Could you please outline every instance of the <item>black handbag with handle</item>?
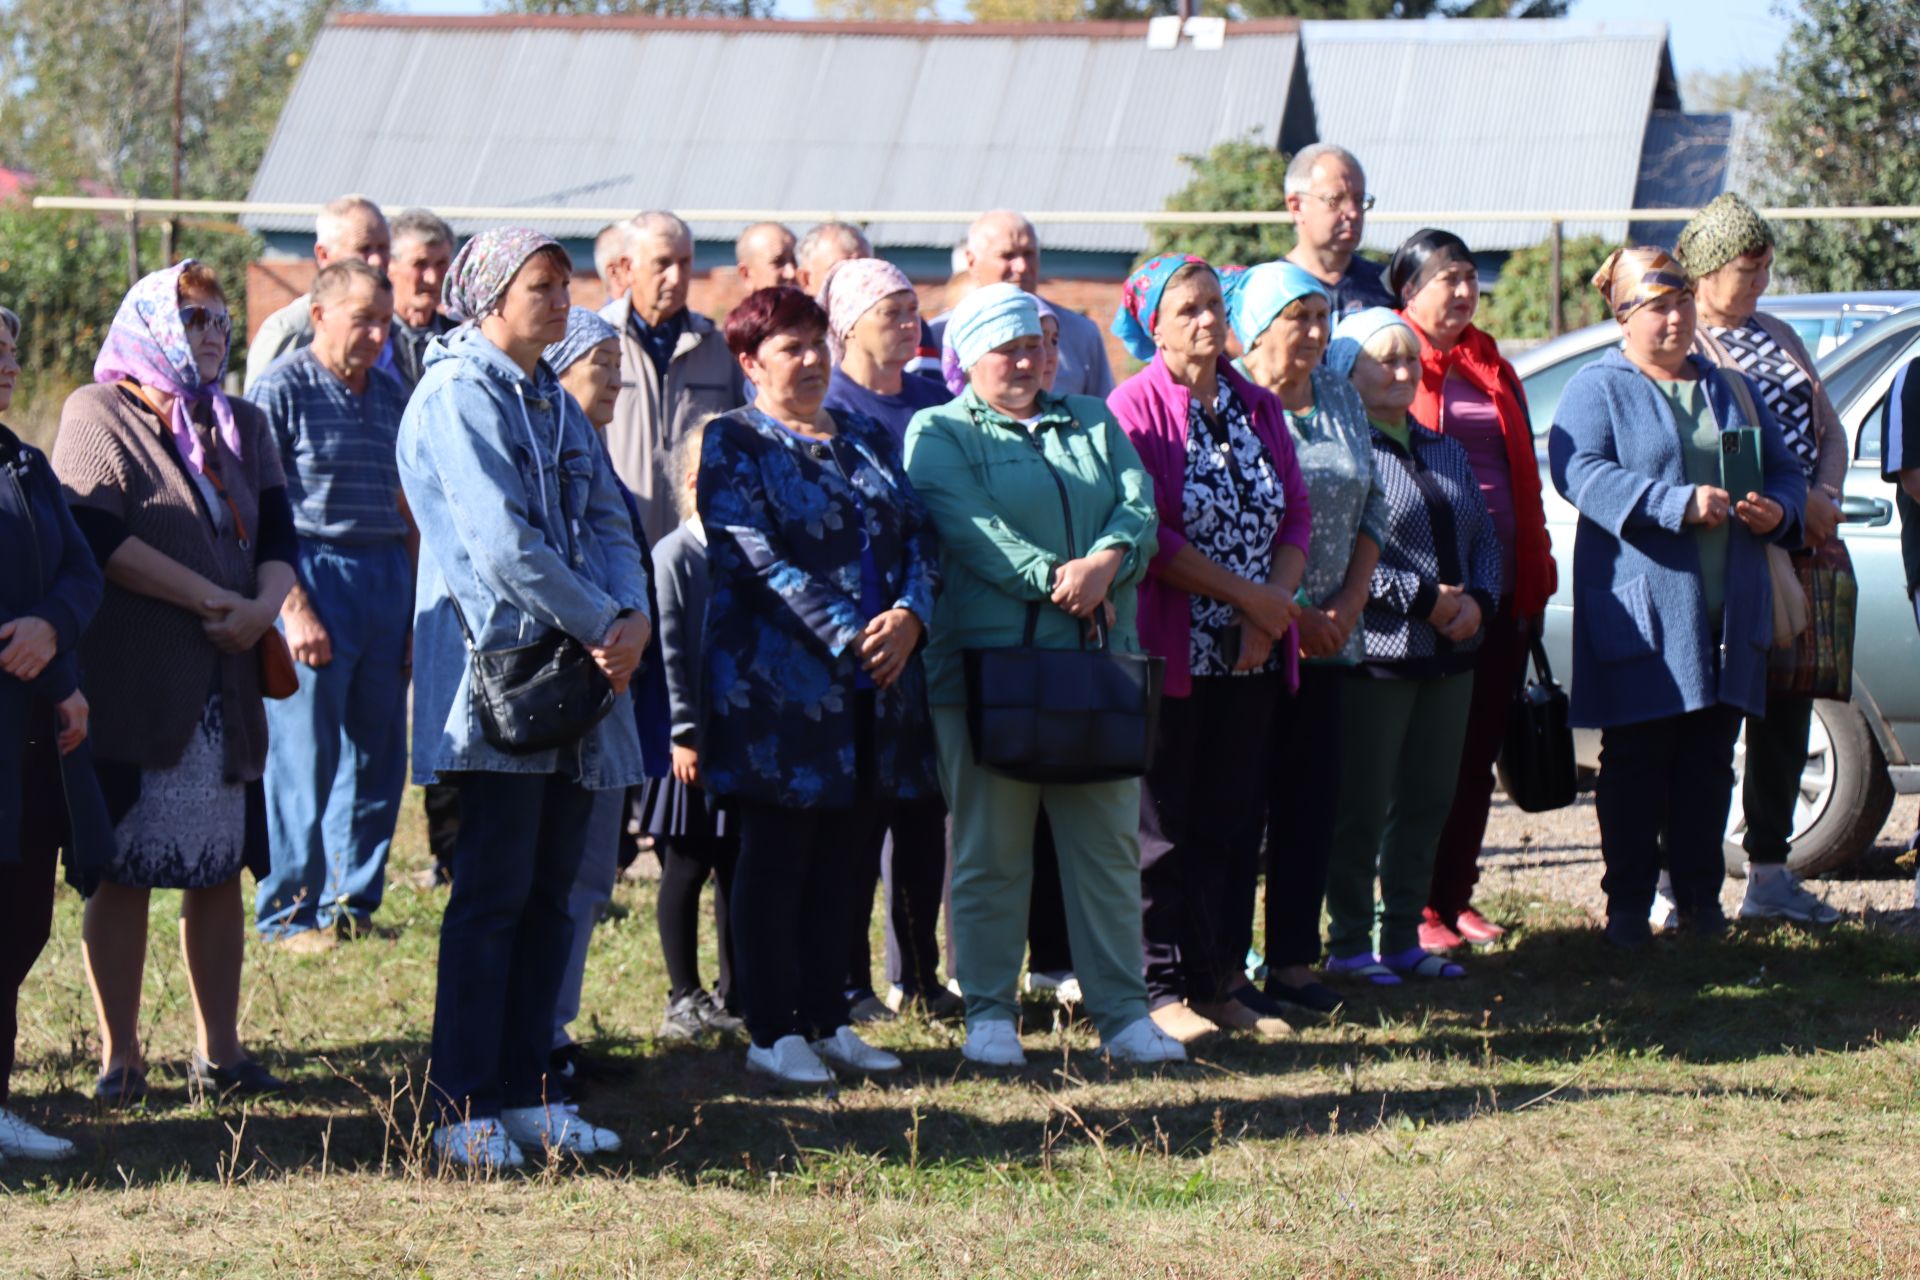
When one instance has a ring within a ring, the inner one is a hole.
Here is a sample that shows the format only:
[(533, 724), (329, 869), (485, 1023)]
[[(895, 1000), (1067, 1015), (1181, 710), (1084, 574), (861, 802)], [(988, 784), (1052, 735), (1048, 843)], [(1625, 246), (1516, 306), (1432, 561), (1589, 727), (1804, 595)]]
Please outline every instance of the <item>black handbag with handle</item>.
[(1532, 813), (1564, 808), (1575, 802), (1577, 783), (1568, 694), (1554, 681), (1542, 642), (1537, 636), (1531, 643), (1532, 678), (1524, 671), (1509, 708), (1507, 730), (1498, 761), (1498, 772), (1504, 791), (1519, 810)]
[(1113, 651), (1104, 625), (1097, 625), (1098, 643), (1068, 650), (1034, 647), (1040, 604), (1029, 602), (1021, 646), (963, 650), (969, 732), (975, 762), (1004, 776), (1035, 784), (1071, 784), (1115, 781), (1144, 775), (1152, 763), (1164, 670), (1163, 658)]
[(471, 699), (485, 738), (496, 748), (512, 754), (530, 754), (576, 743), (612, 711), (617, 701), (610, 682), (578, 639), (554, 629), (529, 643), (499, 650), (479, 650), (458, 603), (449, 596), (469, 651)]

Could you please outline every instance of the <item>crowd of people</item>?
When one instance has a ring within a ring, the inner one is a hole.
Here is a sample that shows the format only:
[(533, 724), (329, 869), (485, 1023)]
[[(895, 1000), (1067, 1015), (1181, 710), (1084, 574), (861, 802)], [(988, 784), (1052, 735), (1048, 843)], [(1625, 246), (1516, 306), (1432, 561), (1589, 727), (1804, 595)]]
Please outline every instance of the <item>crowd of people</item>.
[[(1177, 1063), (1201, 1036), (1279, 1037), (1373, 988), (1454, 979), (1505, 930), (1475, 908), (1474, 889), (1507, 711), (1558, 580), (1525, 390), (1477, 318), (1480, 273), (1459, 236), (1422, 229), (1379, 267), (1357, 254), (1372, 196), (1354, 155), (1320, 144), (1294, 157), (1285, 180), (1299, 243), (1284, 259), (1243, 267), (1163, 254), (1133, 272), (1110, 329), (1140, 368), (1116, 386), (1097, 324), (1040, 296), (1041, 245), (1026, 218), (998, 210), (973, 224), (947, 312), (923, 318), (915, 286), (851, 225), (749, 227), (736, 247), (747, 298), (719, 323), (690, 309), (694, 237), (671, 212), (644, 212), (599, 234), (593, 264), (611, 299), (599, 312), (573, 306), (565, 248), (520, 226), (457, 239), (439, 217), (343, 196), (318, 217), (313, 288), (259, 326), (240, 398), (223, 390), (233, 325), (221, 280), (192, 260), (149, 275), (126, 294), (87, 385), (68, 399), (50, 460), (0, 427), (0, 517), (12, 555), (0, 573), (0, 808), (8, 1060), (18, 991), (49, 932), (57, 850), (86, 902), (82, 944), (100, 1023), (99, 1097), (124, 1106), (148, 1089), (138, 1019), (150, 891), (180, 888), (200, 1087), (233, 1096), (285, 1088), (240, 1040), (244, 865), (256, 873), (253, 926), (267, 943), (300, 953), (334, 949), (374, 926), (407, 772), (425, 789), (437, 881), (446, 884), (429, 1068), (443, 1160), (510, 1167), (532, 1150), (613, 1151), (620, 1138), (579, 1115), (576, 1086), (594, 1064), (572, 1039), (592, 932), (633, 845), (658, 857), (665, 1038), (744, 1035), (748, 1069), (793, 1086), (901, 1067), (862, 1031), (909, 1008), (964, 1019), (971, 1063), (1018, 1066), (1022, 989), (1077, 1000), (1114, 1062)], [(1811, 359), (1790, 330), (1757, 310), (1772, 254), (1767, 224), (1731, 195), (1691, 222), (1674, 249), (1622, 248), (1595, 277), (1623, 344), (1568, 383), (1550, 434), (1551, 481), (1582, 514), (1572, 555), (1575, 722), (1604, 730), (1598, 802), (1611, 942), (1644, 946), (1662, 893), (1680, 930), (1716, 935), (1735, 734), (1747, 722), (1748, 916), (1835, 918), (1784, 866), (1809, 704), (1767, 693), (1771, 546), (1798, 554), (1834, 536), (1844, 441)], [(1143, 775), (1054, 782), (982, 764), (970, 675), (981, 651), (1093, 646), (1161, 664), (1156, 741)], [(1719, 436), (1750, 429), (1760, 445), (1755, 488), (1723, 487)], [(0, 1155), (58, 1157), (71, 1145), (0, 1109)], [(705, 985), (695, 944), (708, 880), (719, 922), (717, 986)], [(10, 399), (21, 318), (0, 310), (0, 411)], [(887, 942), (879, 987), (868, 946), (877, 888)], [(1264, 957), (1250, 954), (1264, 877)]]

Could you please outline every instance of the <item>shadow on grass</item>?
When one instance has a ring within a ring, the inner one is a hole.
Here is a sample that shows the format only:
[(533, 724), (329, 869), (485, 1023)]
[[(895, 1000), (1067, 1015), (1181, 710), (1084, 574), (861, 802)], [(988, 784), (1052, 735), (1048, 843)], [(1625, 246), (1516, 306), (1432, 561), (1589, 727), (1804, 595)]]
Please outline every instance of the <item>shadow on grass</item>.
[[(621, 1156), (581, 1167), (722, 1182), (822, 1169), (821, 1160), (934, 1161), (980, 1169), (1046, 1169), (1062, 1151), (1197, 1153), (1238, 1140), (1306, 1137), (1358, 1128), (1450, 1125), (1519, 1107), (1625, 1093), (1713, 1093), (1696, 1078), (1661, 1079), (1661, 1065), (1734, 1063), (1781, 1054), (1837, 1053), (1910, 1033), (1920, 1001), (1920, 943), (1851, 925), (1824, 934), (1739, 928), (1720, 942), (1679, 939), (1626, 955), (1610, 949), (1590, 927), (1521, 928), (1506, 948), (1471, 959), (1469, 978), (1360, 993), (1337, 1020), (1279, 1045), (1220, 1040), (1196, 1048), (1197, 1062), (1156, 1079), (1105, 1067), (1082, 1026), (1012, 1076), (978, 1075), (959, 1058), (957, 1032), (905, 1027), (896, 1039), (907, 1068), (895, 1083), (850, 1086), (840, 1098), (772, 1094), (746, 1074), (738, 1047), (664, 1047), (650, 1040), (602, 1040), (593, 1047), (631, 1072), (594, 1090), (587, 1113), (627, 1136)], [(74, 1090), (35, 1100), (29, 1113), (76, 1139), (82, 1154), (64, 1165), (0, 1167), (0, 1189), (137, 1185), (176, 1180), (220, 1180), (323, 1167), (410, 1176), (421, 1168), (421, 1079), (424, 1047), (416, 1041), (368, 1041), (321, 1053), (276, 1055), (270, 1061), (296, 1085), (295, 1097), (247, 1110), (189, 1100), (177, 1079), (156, 1071), (152, 1106), (121, 1117), (98, 1109)], [(1417, 1084), (1381, 1087), (1380, 1076), (1411, 1064)], [(1049, 1012), (1031, 1008), (1043, 1031)]]

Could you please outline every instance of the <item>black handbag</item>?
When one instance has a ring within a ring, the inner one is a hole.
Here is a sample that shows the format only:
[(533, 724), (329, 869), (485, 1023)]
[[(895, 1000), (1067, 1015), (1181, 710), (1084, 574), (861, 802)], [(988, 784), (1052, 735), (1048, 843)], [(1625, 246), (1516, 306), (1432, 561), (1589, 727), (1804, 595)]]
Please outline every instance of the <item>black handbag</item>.
[(469, 651), (471, 699), (485, 737), (494, 747), (511, 754), (530, 754), (576, 743), (612, 711), (616, 700), (611, 684), (579, 640), (556, 629), (529, 643), (499, 650), (479, 650), (459, 604), (449, 596)]
[(975, 763), (1007, 777), (1035, 784), (1071, 784), (1115, 781), (1144, 775), (1152, 764), (1164, 670), (1164, 659), (1112, 650), (1104, 624), (1097, 627), (1098, 642), (1071, 650), (1034, 647), (1040, 605), (1028, 604), (1022, 643), (1019, 647), (968, 649), (962, 653), (966, 686), (968, 727)]
[(1511, 801), (1522, 811), (1536, 813), (1573, 805), (1578, 790), (1568, 696), (1554, 680), (1541, 639), (1536, 637), (1531, 644), (1532, 680), (1523, 669), (1521, 681), (1509, 706), (1507, 730), (1498, 761), (1499, 780)]

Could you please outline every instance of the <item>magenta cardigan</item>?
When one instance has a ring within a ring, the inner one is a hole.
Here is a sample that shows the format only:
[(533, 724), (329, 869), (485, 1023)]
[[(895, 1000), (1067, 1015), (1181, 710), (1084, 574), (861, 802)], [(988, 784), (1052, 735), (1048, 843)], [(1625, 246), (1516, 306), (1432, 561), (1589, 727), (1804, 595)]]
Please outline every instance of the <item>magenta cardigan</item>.
[[(1158, 353), (1150, 364), (1111, 392), (1107, 402), (1151, 475), (1158, 516), (1158, 547), (1138, 594), (1138, 630), (1143, 649), (1166, 660), (1163, 695), (1182, 698), (1192, 693), (1189, 663), (1191, 594), (1164, 584), (1159, 574), (1185, 545), (1183, 499), (1191, 392), (1174, 381)], [(1285, 509), (1273, 547), (1292, 546), (1307, 554), (1311, 522), (1308, 490), (1301, 476), (1281, 402), (1271, 393), (1247, 380), (1222, 358), (1217, 373), (1242, 401), (1254, 430), (1271, 455), (1285, 495)], [(1297, 689), (1299, 648), (1296, 628), (1280, 640), (1289, 689)]]

